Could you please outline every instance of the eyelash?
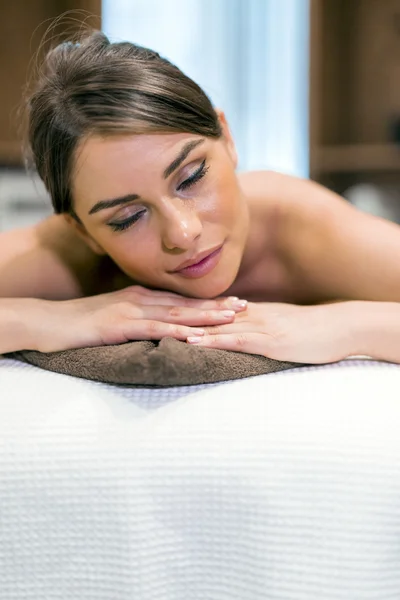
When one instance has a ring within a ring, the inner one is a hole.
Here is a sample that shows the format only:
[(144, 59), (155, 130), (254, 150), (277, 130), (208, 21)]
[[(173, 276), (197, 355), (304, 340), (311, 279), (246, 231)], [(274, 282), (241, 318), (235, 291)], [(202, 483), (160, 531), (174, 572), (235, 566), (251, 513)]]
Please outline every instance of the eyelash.
[[(194, 172), (191, 176), (182, 182), (177, 188), (179, 191), (188, 189), (202, 179), (206, 174), (210, 167), (206, 166), (206, 161), (204, 160), (201, 164), (198, 170)], [(137, 221), (140, 219), (140, 215), (146, 211), (140, 211), (134, 214), (133, 216), (126, 220), (118, 223), (109, 223), (109, 225), (114, 231), (118, 232), (123, 231), (127, 229)]]
[(140, 219), (140, 215), (146, 211), (142, 210), (134, 214), (133, 216), (126, 220), (118, 223), (109, 223), (110, 227), (115, 231), (122, 231), (126, 229), (132, 225), (137, 221)]
[(206, 161), (204, 160), (201, 164), (198, 170), (194, 172), (191, 176), (182, 182), (177, 188), (179, 191), (183, 189), (187, 189), (196, 183), (203, 178), (209, 169), (208, 165), (206, 168)]

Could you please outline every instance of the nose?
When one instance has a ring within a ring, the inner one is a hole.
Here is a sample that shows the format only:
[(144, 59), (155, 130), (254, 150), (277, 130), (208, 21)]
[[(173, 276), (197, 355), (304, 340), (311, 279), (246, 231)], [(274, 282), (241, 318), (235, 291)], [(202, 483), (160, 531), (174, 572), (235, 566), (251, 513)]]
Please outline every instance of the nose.
[(178, 200), (166, 202), (163, 207), (162, 222), (162, 240), (164, 247), (170, 250), (177, 249), (189, 250), (197, 238), (201, 235), (202, 229), (202, 224), (199, 216), (193, 206), (187, 205), (188, 201), (179, 199)]

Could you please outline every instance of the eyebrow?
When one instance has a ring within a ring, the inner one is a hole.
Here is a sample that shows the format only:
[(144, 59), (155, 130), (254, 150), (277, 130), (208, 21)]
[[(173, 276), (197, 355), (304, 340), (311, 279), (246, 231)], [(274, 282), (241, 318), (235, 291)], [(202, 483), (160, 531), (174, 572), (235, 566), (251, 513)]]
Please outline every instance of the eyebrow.
[(165, 170), (163, 175), (164, 179), (167, 179), (182, 163), (186, 159), (190, 152), (205, 141), (204, 139), (194, 140), (185, 144), (178, 155), (174, 160)]
[[(173, 172), (177, 170), (190, 153), (194, 149), (205, 141), (205, 138), (191, 141), (185, 144), (178, 155), (164, 171), (163, 178), (167, 179)], [(129, 194), (124, 196), (108, 200), (103, 200), (96, 203), (90, 210), (88, 214), (91, 215), (96, 213), (102, 210), (129, 203), (140, 198), (140, 196), (136, 194)]]
[(139, 196), (136, 194), (129, 194), (124, 196), (112, 199), (113, 200), (104, 200), (100, 201), (93, 206), (90, 210), (88, 214), (91, 215), (100, 211), (106, 209), (112, 208), (116, 206), (126, 204), (132, 201), (139, 199)]

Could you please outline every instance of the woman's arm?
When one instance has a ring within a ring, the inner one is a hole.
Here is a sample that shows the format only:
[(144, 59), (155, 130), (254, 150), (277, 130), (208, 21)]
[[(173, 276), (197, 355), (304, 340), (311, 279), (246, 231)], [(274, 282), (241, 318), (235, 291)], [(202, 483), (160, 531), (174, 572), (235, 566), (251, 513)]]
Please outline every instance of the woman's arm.
[(39, 300), (23, 298), (0, 298), (0, 355), (10, 352), (13, 352), (24, 349), (36, 349), (35, 344), (34, 335), (32, 329), (32, 324), (29, 320), (29, 316), (32, 312), (32, 308), (40, 310), (43, 305), (42, 317), (46, 318), (45, 306), (45, 302)]
[(244, 310), (244, 306), (238, 306), (234, 299), (221, 297), (209, 300), (189, 299), (170, 292), (152, 291), (140, 286), (131, 286), (118, 291), (89, 297), (63, 301), (52, 301), (28, 298), (0, 298), (0, 354), (26, 349), (44, 352), (54, 352), (68, 349), (124, 343), (133, 340), (159, 340), (166, 336), (182, 340), (189, 336), (204, 335), (204, 326), (233, 321), (236, 314)]
[(352, 306), (347, 307), (351, 310), (349, 317), (353, 322), (354, 350), (353, 354), (362, 355), (366, 355), (378, 360), (383, 360), (400, 364), (400, 303), (382, 302), (364, 302), (352, 302)]
[(249, 303), (246, 310), (237, 315), (234, 322), (206, 328), (206, 336), (187, 340), (202, 346), (261, 355), (278, 360), (302, 363), (311, 363), (318, 364), (335, 362), (351, 356), (363, 355), (400, 364), (400, 303), (360, 301), (347, 301), (331, 304), (324, 304), (313, 306), (303, 306), (280, 303)]

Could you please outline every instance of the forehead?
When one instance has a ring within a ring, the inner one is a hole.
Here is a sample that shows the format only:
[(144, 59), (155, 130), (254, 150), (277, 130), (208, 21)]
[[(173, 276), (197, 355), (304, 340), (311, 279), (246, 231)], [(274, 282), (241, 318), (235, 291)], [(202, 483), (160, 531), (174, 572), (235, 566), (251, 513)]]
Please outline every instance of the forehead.
[(171, 134), (151, 134), (106, 136), (89, 136), (78, 149), (73, 174), (73, 194), (75, 199), (90, 196), (94, 198), (93, 194), (88, 191), (100, 188), (103, 194), (112, 182), (114, 193), (116, 182), (120, 181), (125, 184), (126, 193), (126, 182), (142, 182), (147, 179), (154, 182), (155, 177), (160, 179), (165, 168), (175, 157), (185, 143), (201, 138), (195, 134), (185, 133)]
[(191, 140), (200, 139), (200, 136), (188, 133), (177, 134), (151, 134), (108, 136), (89, 136), (78, 149), (75, 170), (75, 177), (83, 177), (85, 173), (102, 171), (105, 167), (110, 168), (114, 167), (121, 168), (128, 165), (139, 165), (147, 163), (151, 166), (156, 162), (158, 166), (162, 165), (171, 157), (186, 143)]

